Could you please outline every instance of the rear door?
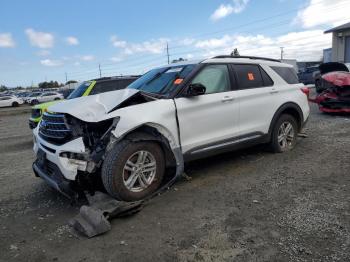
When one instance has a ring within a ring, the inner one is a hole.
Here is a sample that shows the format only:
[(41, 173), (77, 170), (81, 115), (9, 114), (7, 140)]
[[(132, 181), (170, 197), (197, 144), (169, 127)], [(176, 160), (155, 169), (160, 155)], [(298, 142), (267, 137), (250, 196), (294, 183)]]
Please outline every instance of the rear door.
[(229, 66), (225, 64), (207, 64), (202, 68), (192, 80), (191, 83), (200, 83), (206, 87), (206, 93), (195, 97), (183, 97), (175, 98), (178, 116), (181, 142), (183, 153), (196, 155), (195, 154), (204, 152), (226, 143), (238, 134), (238, 105), (236, 91), (234, 91), (234, 84), (230, 75)]
[(278, 95), (279, 90), (277, 89), (275, 84), (263, 68), (257, 64), (235, 64), (231, 66), (237, 78), (238, 89), (237, 94), (240, 109), (239, 112), (239, 122), (240, 130), (238, 134), (254, 138), (260, 135), (267, 133), (271, 119), (276, 111), (279, 102)]

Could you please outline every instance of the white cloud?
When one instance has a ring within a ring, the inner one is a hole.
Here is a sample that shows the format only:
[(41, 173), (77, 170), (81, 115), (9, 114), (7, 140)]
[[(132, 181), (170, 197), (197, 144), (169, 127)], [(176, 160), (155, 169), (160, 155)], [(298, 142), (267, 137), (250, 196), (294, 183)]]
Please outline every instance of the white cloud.
[(110, 41), (111, 41), (113, 46), (119, 48), (125, 48), (127, 43), (126, 41), (120, 40), (117, 36), (113, 35), (112, 37), (111, 35)]
[(246, 7), (249, 1), (250, 0), (233, 0), (233, 5), (231, 4), (226, 4), (228, 5), (221, 4), (214, 12), (210, 17), (210, 18), (212, 21), (216, 21), (225, 17), (233, 13), (237, 14), (238, 13), (242, 12)]
[(316, 26), (323, 25), (335, 26), (349, 22), (350, 20), (349, 10), (350, 10), (350, 0), (310, 0), (309, 4), (302, 10), (298, 12), (297, 16), (294, 21), (294, 23), (301, 24), (303, 28), (311, 28)]
[(79, 41), (76, 37), (70, 36), (68, 37), (66, 37), (65, 40), (66, 44), (71, 45), (79, 45)]
[(5, 48), (11, 48), (15, 46), (15, 43), (13, 39), (11, 34), (9, 33), (4, 33), (0, 34), (0, 47)]
[(85, 56), (80, 56), (80, 59), (83, 61), (92, 61), (96, 58), (92, 55), (83, 55)]
[(52, 53), (48, 50), (43, 49), (45, 50), (41, 50), (36, 53), (38, 56), (47, 56), (51, 54)]
[(38, 47), (41, 48), (52, 48), (54, 45), (54, 37), (52, 34), (43, 32), (36, 31), (30, 28), (28, 29), (26, 29), (25, 32), (27, 35), (32, 46)]
[(110, 39), (113, 45), (114, 46), (118, 48), (122, 49), (122, 54), (125, 55), (132, 55), (138, 53), (142, 53), (159, 54), (165, 51), (166, 45), (169, 40), (165, 38), (153, 39), (139, 43), (130, 43), (124, 40), (119, 39), (118, 37), (114, 35)]
[(195, 45), (199, 50), (203, 50), (201, 56), (207, 57), (225, 54), (230, 54), (237, 47), (241, 55), (264, 56), (274, 58), (279, 58), (280, 54), (280, 47), (283, 46), (284, 48), (286, 58), (297, 59), (301, 61), (309, 60), (318, 60), (322, 55), (322, 50), (331, 46), (331, 36), (323, 34), (323, 30), (306, 30), (308, 31), (294, 32), (275, 37), (270, 37), (262, 35), (225, 35), (220, 38), (215, 38), (197, 41)]
[(45, 60), (41, 60), (40, 62), (42, 65), (52, 67), (59, 66), (63, 65), (62, 61), (58, 60), (44, 59)]
[(111, 57), (110, 60), (114, 62), (120, 62), (124, 60), (123, 58), (119, 56), (114, 56), (116, 57)]

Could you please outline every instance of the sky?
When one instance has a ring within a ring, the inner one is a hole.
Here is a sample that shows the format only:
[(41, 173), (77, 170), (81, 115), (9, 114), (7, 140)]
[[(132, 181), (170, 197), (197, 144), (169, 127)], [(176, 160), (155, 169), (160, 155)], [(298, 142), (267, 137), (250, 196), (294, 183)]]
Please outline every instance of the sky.
[(280, 58), (280, 47), (284, 47), (284, 58), (295, 59), (299, 61), (318, 60), (322, 57), (322, 50), (331, 47), (331, 34), (323, 34), (324, 31), (338, 25), (350, 22), (350, 0), (188, 0), (149, 0), (145, 1), (127, 0), (101, 0), (97, 1), (87, 0), (34, 1), (2, 0), (0, 4), (0, 84), (11, 87), (36, 85), (40, 82), (53, 80), (65, 83), (66, 79), (81, 81), (98, 77), (101, 69), (102, 76), (109, 76), (125, 74), (142, 74), (156, 66), (167, 64), (167, 44), (171, 60), (181, 58), (190, 59), (202, 59), (221, 54), (229, 54), (236, 47), (241, 55), (252, 55)]

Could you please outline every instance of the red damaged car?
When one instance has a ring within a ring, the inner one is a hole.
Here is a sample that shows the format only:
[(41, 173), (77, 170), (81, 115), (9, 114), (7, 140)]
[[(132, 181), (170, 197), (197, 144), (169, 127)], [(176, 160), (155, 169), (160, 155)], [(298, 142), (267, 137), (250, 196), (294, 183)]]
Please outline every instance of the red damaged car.
[(350, 75), (349, 68), (344, 64), (331, 62), (333, 63), (326, 63), (319, 66), (322, 80), (322, 85), (326, 88), (313, 99), (309, 99), (310, 101), (318, 104), (320, 111), (330, 113), (350, 113)]

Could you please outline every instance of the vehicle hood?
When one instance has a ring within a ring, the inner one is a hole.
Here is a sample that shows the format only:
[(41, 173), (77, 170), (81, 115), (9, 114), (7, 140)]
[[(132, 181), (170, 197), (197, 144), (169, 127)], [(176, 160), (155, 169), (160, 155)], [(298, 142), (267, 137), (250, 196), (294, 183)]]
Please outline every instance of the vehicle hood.
[(327, 62), (329, 63), (324, 63), (319, 66), (320, 71), (321, 75), (331, 72), (340, 71), (345, 72), (349, 72), (349, 68), (343, 63), (335, 62)]
[(40, 109), (42, 110), (47, 108), (52, 105), (62, 102), (64, 101), (62, 100), (55, 100), (57, 101), (53, 101), (39, 104), (32, 107), (34, 109)]
[(120, 90), (82, 97), (69, 100), (66, 100), (61, 103), (55, 104), (49, 107), (47, 111), (58, 113), (66, 113), (86, 122), (97, 122), (101, 120), (112, 110), (129, 98), (140, 92), (139, 90), (133, 89), (124, 89)]

